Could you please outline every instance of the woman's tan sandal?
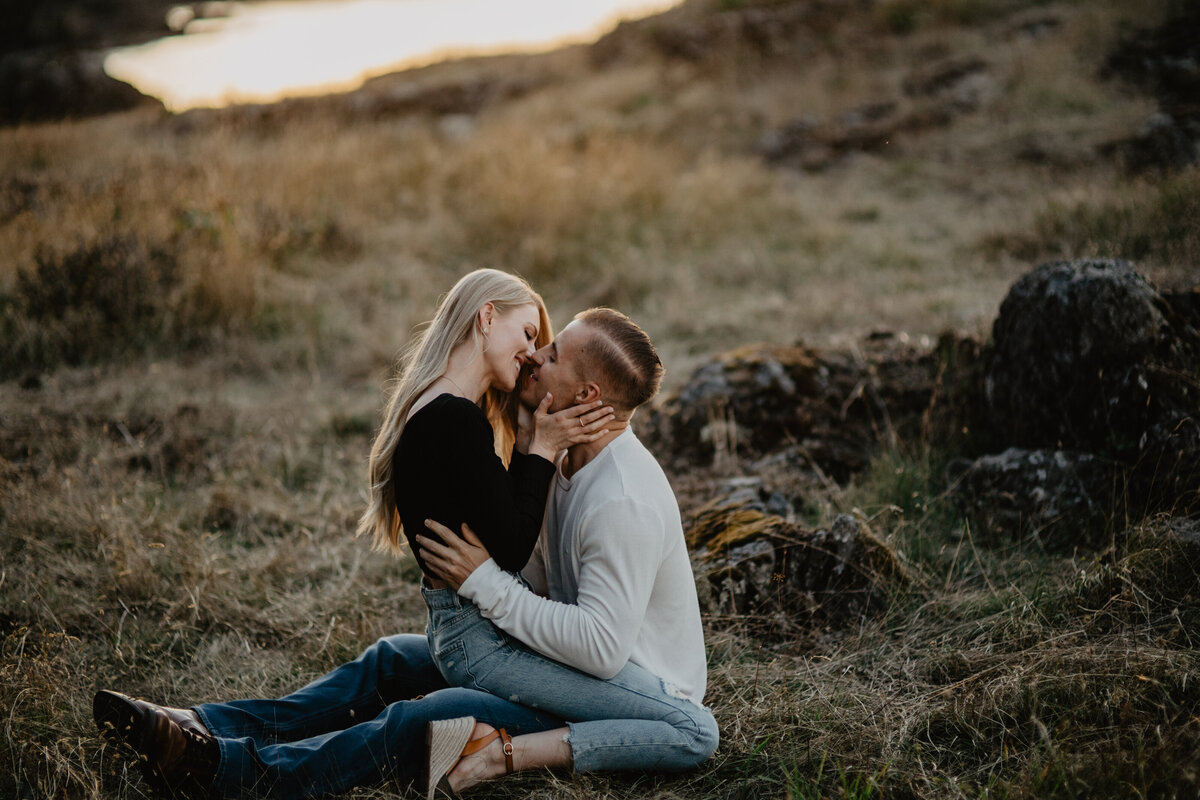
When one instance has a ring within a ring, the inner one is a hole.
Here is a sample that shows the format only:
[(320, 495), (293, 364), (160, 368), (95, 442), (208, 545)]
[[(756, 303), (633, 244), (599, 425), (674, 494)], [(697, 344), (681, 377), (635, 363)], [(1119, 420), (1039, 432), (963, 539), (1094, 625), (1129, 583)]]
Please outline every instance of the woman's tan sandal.
[(502, 741), (507, 773), (513, 772), (513, 747), (511, 738), (504, 729), (495, 730), (475, 740), (469, 739), (476, 723), (474, 717), (462, 717), (454, 719), (430, 721), (427, 732), (428, 754), (426, 769), (426, 800), (433, 800), (439, 790), (448, 796), (455, 796), (449, 785), (447, 775), (462, 758), (481, 751), (498, 738)]
[(513, 748), (511, 736), (508, 735), (505, 729), (501, 728), (474, 740), (469, 741), (462, 750), (460, 759), (480, 751), (487, 747), (498, 738), (502, 741), (502, 747), (505, 758), (506, 768), (506, 774), (510, 774), (514, 771), (513, 760)]
[(435, 720), (430, 722), (427, 731), (428, 751), (426, 769), (426, 800), (433, 800), (440, 784), (444, 792), (449, 788), (445, 778), (460, 758), (464, 748), (468, 743), (476, 721), (472, 716), (444, 720)]

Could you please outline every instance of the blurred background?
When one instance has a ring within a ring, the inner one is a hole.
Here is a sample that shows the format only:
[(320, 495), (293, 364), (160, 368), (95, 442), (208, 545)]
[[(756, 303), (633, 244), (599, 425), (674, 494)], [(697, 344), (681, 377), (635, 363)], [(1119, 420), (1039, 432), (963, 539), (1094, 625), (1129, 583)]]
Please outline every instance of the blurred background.
[[(367, 453), (397, 354), (459, 276), (484, 265), (522, 273), (545, 297), (558, 327), (591, 304), (616, 306), (645, 326), (663, 354), (670, 390), (716, 354), (756, 342), (803, 344), (861, 365), (864, 341), (901, 342), (927, 352), (943, 333), (983, 343), (1011, 283), (1045, 260), (1123, 257), (1164, 290), (1200, 284), (1199, 6), (1183, 0), (728, 0), (616, 4), (404, 0), (178, 4), (148, 0), (0, 1), (0, 637), (4, 637), (6, 736), (0, 795), (50, 797), (134, 796), (91, 735), (90, 693), (101, 684), (171, 702), (275, 693), (354, 655), (375, 636), (423, 625), (412, 560), (383, 558), (350, 536), (363, 505)], [(713, 628), (713, 675), (727, 741), (719, 767), (701, 776), (613, 789), (622, 796), (835, 796), (839, 778), (891, 763), (898, 796), (980, 797), (998, 783), (1031, 797), (1046, 778), (1037, 736), (1022, 741), (1020, 765), (1006, 761), (1010, 738), (983, 746), (976, 762), (906, 750), (881, 758), (855, 744), (869, 720), (853, 708), (899, 708), (893, 688), (847, 705), (844, 737), (803, 767), (823, 790), (801, 783), (793, 731), (804, 655)], [(926, 592), (945, 587), (944, 607), (892, 626), (905, 651), (887, 662), (953, 682), (965, 668), (930, 643), (945, 629), (975, 635), (950, 620), (965, 592), (987, 609), (1015, 609), (990, 642), (1025, 641), (1027, 597), (1000, 597), (987, 575), (1028, 565), (1029, 555), (973, 557), (960, 528), (947, 521), (932, 544)], [(840, 509), (889, 514), (899, 490), (917, 508), (914, 462), (902, 451), (869, 474), (889, 479), (892, 494), (829, 479), (798, 505), (815, 521)], [(687, 506), (704, 501), (709, 481), (747, 477), (734, 461), (672, 471)], [(846, 670), (815, 679), (821, 698), (842, 696)], [(1152, 746), (1128, 736), (1113, 746), (1126, 754)], [(804, 652), (836, 653), (818, 631)], [(571, 791), (603, 793), (611, 785), (598, 778)], [(1074, 581), (1081, 568), (1065, 561), (1055, 571)], [(339, 47), (370, 59), (343, 63)]]
[[(823, 342), (885, 328), (929, 336), (943, 328), (984, 331), (1008, 283), (1039, 259), (1080, 254), (1125, 255), (1162, 282), (1188, 284), (1190, 230), (1171, 229), (1172, 202), (1189, 203), (1196, 121), (1167, 74), (1181, 54), (1142, 59), (1135, 31), (1171, 14), (1171, 1), (1127, 11), (1121, 4), (1003, 0), (836, 2), (689, 2), (614, 29), (614, 19), (654, 12), (647, 3), (478, 4), (471, 0), (173, 4), (92, 2), (9, 3), (0, 78), (4, 112), (3, 288), (9, 292), (42, 261), (96, 257), (116, 242), (146, 253), (160, 281), (131, 335), (160, 345), (270, 328), (317, 363), (330, 358), (323, 342), (350, 338), (360, 370), (380, 369), (439, 290), (467, 267), (488, 264), (520, 271), (548, 295), (560, 317), (590, 303), (613, 303), (645, 317), (685, 369), (690, 355), (758, 339)], [(99, 332), (46, 331), (34, 313), (15, 330), (9, 368), (89, 360), (79, 349), (106, 347)], [(438, 61), (447, 53), (512, 49), (520, 53)], [(326, 80), (344, 91), (319, 99), (267, 100), (328, 91)], [(377, 76), (406, 63), (425, 66)]]

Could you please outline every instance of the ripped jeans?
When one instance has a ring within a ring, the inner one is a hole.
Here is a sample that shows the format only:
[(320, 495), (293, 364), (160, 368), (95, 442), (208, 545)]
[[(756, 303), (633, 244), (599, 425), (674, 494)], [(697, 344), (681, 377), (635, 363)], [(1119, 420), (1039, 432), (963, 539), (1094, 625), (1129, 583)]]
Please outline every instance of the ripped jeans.
[(560, 717), (568, 723), (574, 770), (581, 772), (608, 770), (681, 770), (696, 767), (716, 750), (720, 735), (710, 710), (664, 685), (664, 680), (629, 662), (614, 678), (603, 680), (540, 655), (496, 627), (473, 603), (458, 596), (452, 589), (421, 588), (430, 612), (427, 635), (435, 663), (450, 686), (485, 690), (499, 698)]

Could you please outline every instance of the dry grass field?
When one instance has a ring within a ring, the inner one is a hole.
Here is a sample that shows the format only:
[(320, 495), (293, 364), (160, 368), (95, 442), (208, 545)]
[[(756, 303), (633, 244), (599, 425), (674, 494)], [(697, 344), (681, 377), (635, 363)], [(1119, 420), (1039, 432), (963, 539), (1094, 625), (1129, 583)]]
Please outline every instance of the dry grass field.
[[(1183, 5), (1165, 0), (958, 0), (792, 3), (695, 0), (662, 19), (624, 28), (597, 47), (454, 63), (376, 80), (355, 96), (177, 116), (150, 110), (0, 129), (0, 719), (0, 798), (142, 798), (150, 790), (93, 734), (91, 694), (107, 686), (173, 704), (281, 693), (351, 657), (377, 636), (424, 626), (414, 563), (374, 554), (351, 534), (364, 502), (366, 456), (395, 356), (458, 275), (479, 265), (519, 271), (541, 289), (558, 324), (589, 304), (613, 304), (644, 324), (660, 347), (674, 387), (707, 355), (756, 340), (844, 348), (879, 328), (930, 338), (947, 328), (984, 338), (1008, 285), (1042, 259), (1096, 255), (1127, 256), (1162, 286), (1200, 284), (1200, 171), (1128, 173), (1106, 145), (1134, 135), (1158, 106), (1147, 91), (1104, 71), (1106, 56), (1132, 29), (1156, 24)], [(480, 796), (671, 798), (861, 798), (1194, 797), (1200, 790), (1200, 603), (1187, 565), (1131, 536), (1117, 553), (1050, 555), (1029, 544), (979, 546), (949, 505), (929, 450), (883, 451), (871, 472), (812, 501), (815, 508), (858, 511), (897, 550), (916, 580), (882, 615), (845, 630), (797, 629), (767, 642), (726, 621), (709, 620), (710, 690), (723, 741), (709, 768), (682, 776), (536, 774), (509, 781)], [(824, 139), (805, 165), (763, 157), (771, 140), (803, 120)], [(720, 20), (809, 8), (774, 38), (730, 34)], [(949, 96), (912, 89), (934, 64), (983, 62)], [(883, 140), (844, 148), (837, 136), (887, 102), (894, 127)], [(355, 797), (401, 797), (406, 787), (384, 786)]]

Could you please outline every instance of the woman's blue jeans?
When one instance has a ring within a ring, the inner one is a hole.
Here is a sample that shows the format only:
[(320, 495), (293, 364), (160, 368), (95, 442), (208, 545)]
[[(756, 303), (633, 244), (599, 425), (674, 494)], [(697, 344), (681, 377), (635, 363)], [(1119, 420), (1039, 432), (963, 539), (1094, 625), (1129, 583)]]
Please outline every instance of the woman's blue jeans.
[(630, 662), (612, 679), (603, 680), (540, 655), (494, 626), (472, 602), (459, 597), (452, 589), (421, 588), (430, 611), (428, 630), (429, 648), (447, 684), (486, 691), (496, 696), (567, 720), (574, 767), (577, 771), (632, 769), (643, 770), (681, 770), (697, 766), (716, 750), (719, 737), (713, 713), (644, 669)]
[(401, 634), (378, 640), (359, 657), (279, 700), (256, 699), (199, 705), (195, 709), (220, 746), (220, 764), (211, 791), (220, 798), (258, 797), (313, 798), (391, 779), (406, 782), (417, 776), (425, 760), (427, 723), (431, 720), (470, 716), (516, 735), (562, 727), (562, 721), (547, 713), (539, 712), (478, 691), (448, 687), (432, 662), (426, 636)]

